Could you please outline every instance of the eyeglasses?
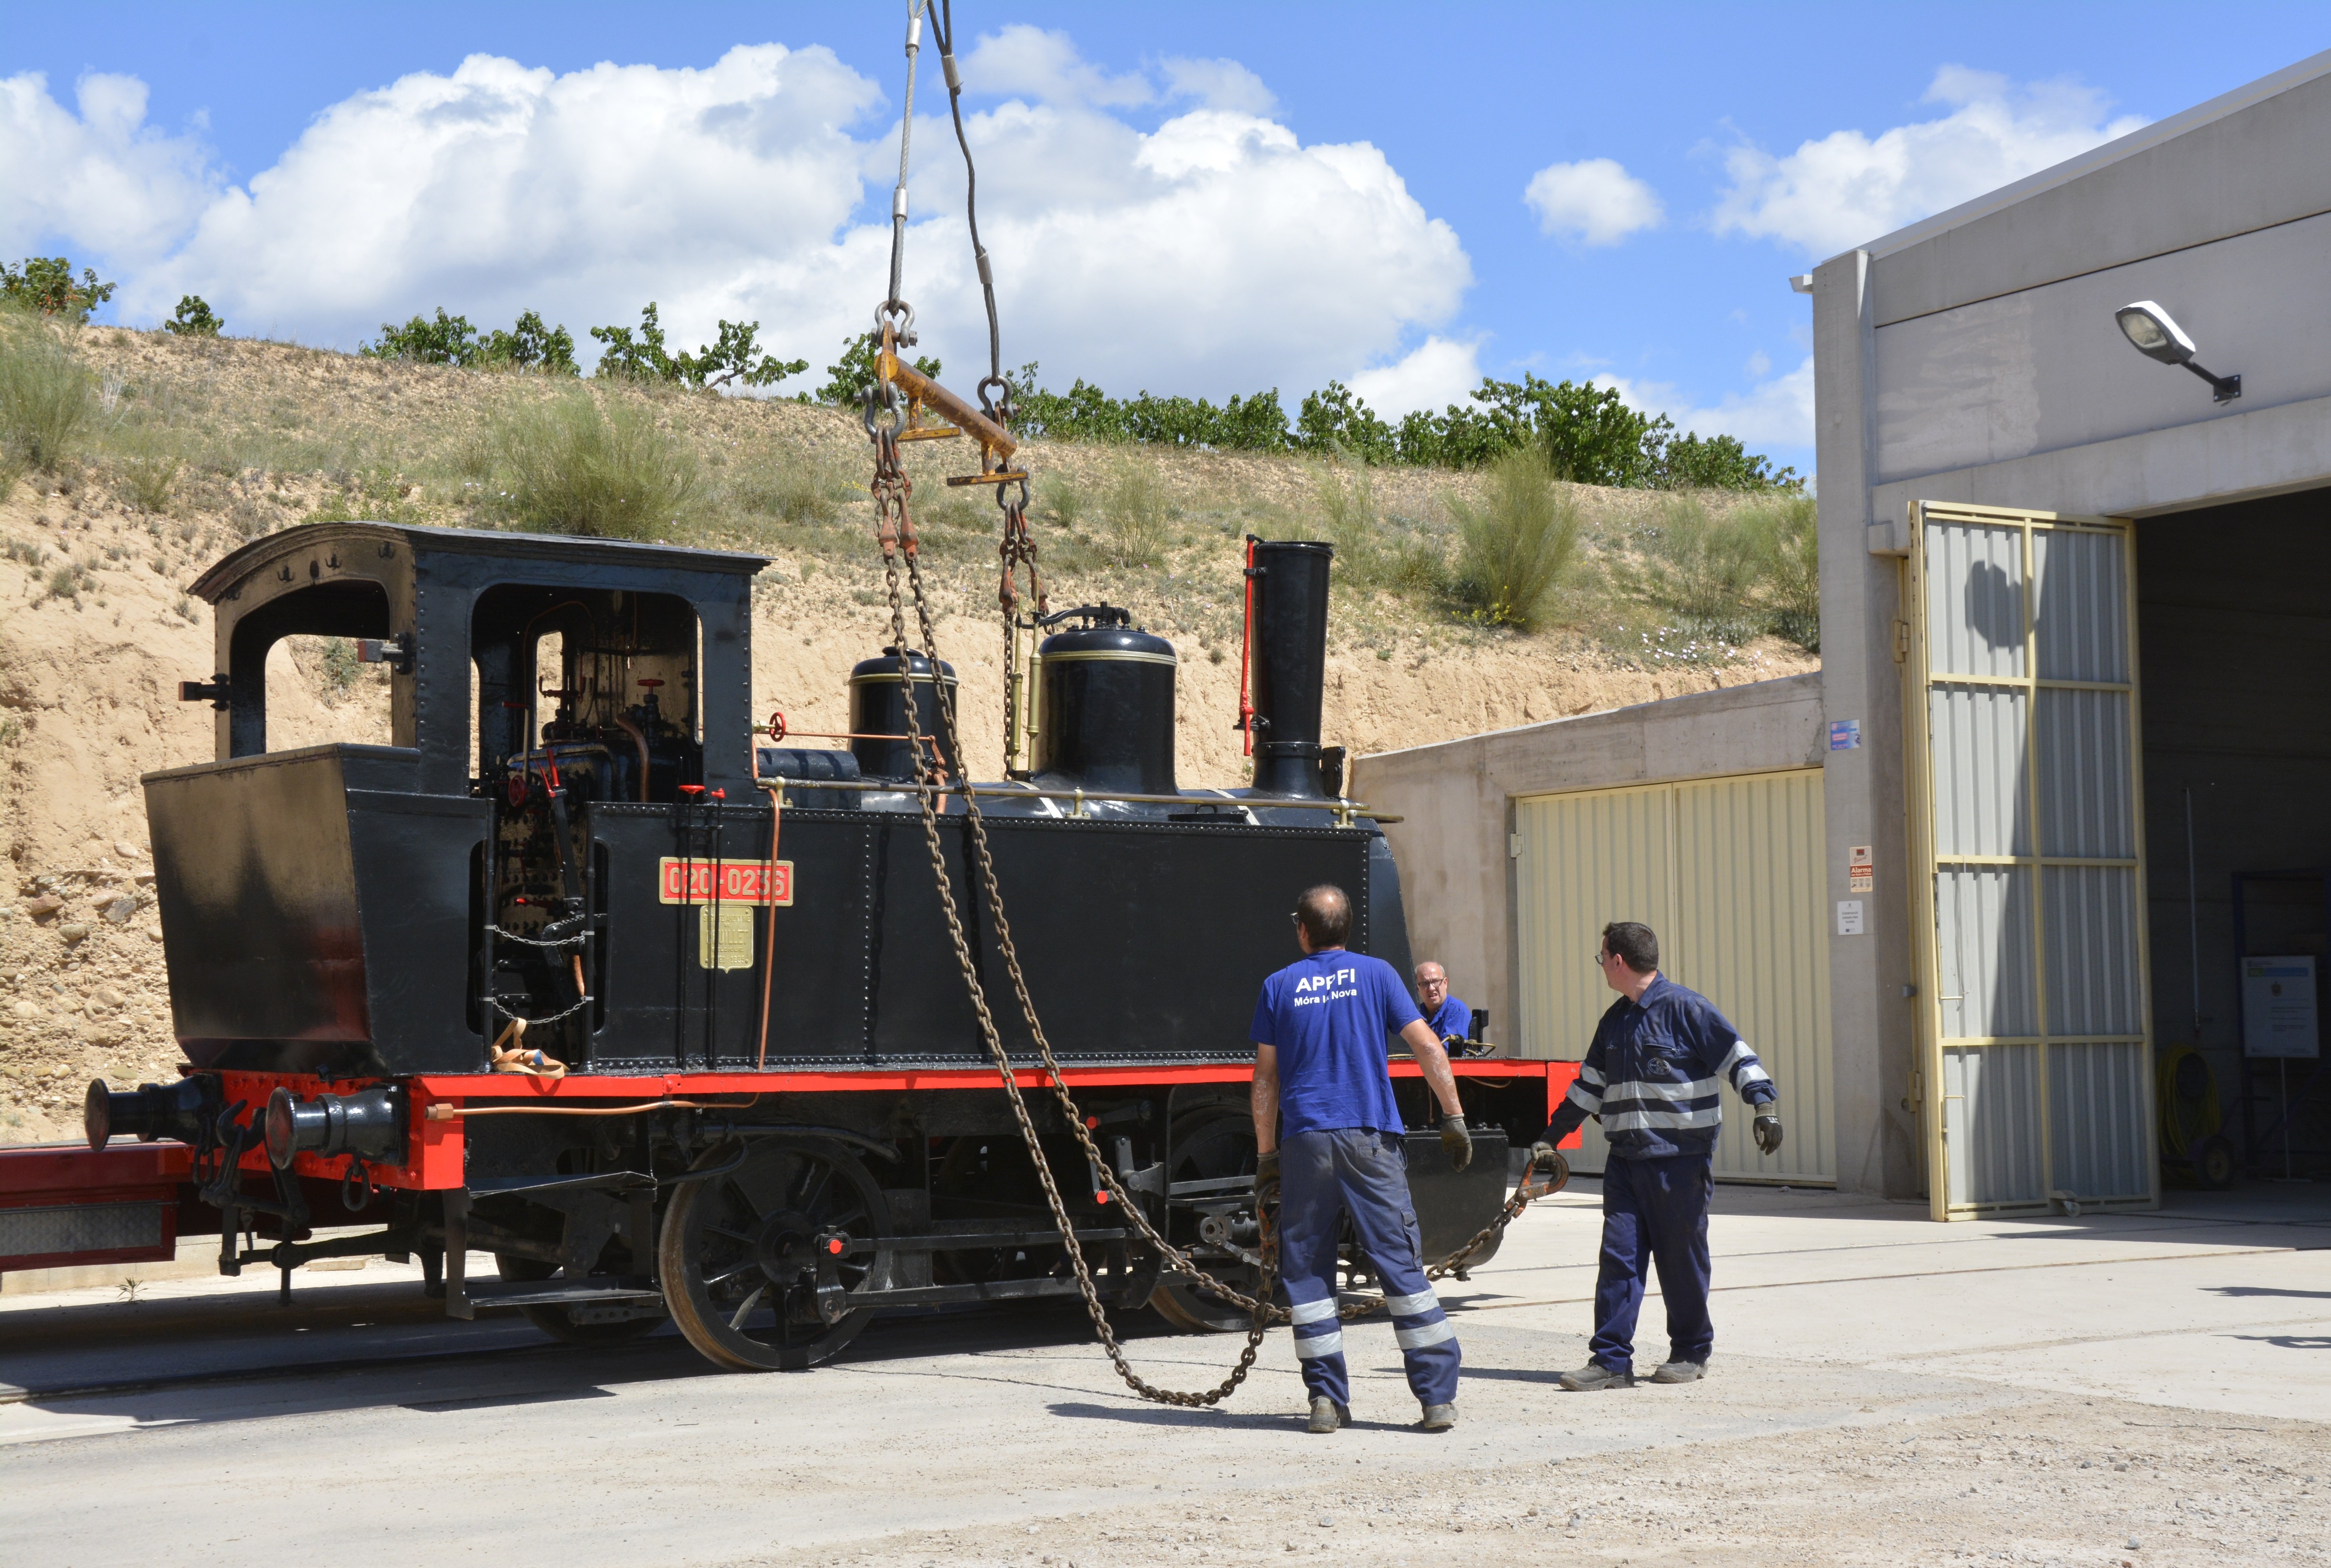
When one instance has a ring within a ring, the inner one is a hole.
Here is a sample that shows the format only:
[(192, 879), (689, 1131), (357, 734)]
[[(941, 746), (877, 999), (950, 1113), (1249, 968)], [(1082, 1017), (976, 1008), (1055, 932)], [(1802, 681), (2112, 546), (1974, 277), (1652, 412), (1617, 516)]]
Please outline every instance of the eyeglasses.
[(1594, 961), (1598, 968), (1607, 966), (1614, 955), (1605, 952), (1598, 951)]

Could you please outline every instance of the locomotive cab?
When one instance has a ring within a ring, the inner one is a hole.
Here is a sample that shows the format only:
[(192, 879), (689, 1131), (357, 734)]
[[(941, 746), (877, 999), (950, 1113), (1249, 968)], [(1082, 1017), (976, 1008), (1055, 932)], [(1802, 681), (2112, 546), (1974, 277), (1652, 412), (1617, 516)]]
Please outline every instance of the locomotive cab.
[[(214, 566), (194, 586), (216, 609), (217, 675), (180, 690), (217, 708), (214, 762), (151, 774), (145, 780), (176, 1035), (197, 1068), (363, 1074), (471, 1069), (480, 1064), (497, 995), (513, 993), (519, 1012), (569, 984), (583, 952), (531, 947), (547, 926), (591, 918), (588, 808), (600, 803), (668, 806), (693, 790), (749, 791), (749, 585), (759, 557), (661, 546), (357, 523), (300, 527), (252, 542)], [(391, 744), (269, 749), (265, 660), (278, 640), (294, 634), (347, 636), (388, 670)], [(509, 935), (500, 945), (478, 940), (486, 927)]]

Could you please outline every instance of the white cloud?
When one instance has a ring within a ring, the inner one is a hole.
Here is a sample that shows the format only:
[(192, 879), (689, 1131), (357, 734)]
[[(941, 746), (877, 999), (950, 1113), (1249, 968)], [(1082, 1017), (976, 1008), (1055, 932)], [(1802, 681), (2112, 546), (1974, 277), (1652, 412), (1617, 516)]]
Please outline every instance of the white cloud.
[(1452, 404), (1465, 405), (1468, 395), (1479, 387), (1483, 377), (1479, 364), (1479, 344), (1457, 342), (1434, 335), (1394, 364), (1363, 371), (1349, 377), (1348, 385), (1377, 415), (1394, 423), (1409, 413), (1421, 410), (1436, 413)]
[(1276, 108), (1276, 100), (1261, 78), (1240, 63), (1227, 59), (1204, 60), (1169, 57), (1160, 62), (1160, 68), (1166, 77), (1171, 97), (1196, 100), (1203, 107), (1267, 116)]
[(62, 233), (123, 262), (149, 257), (178, 235), (214, 192), (205, 151), (193, 138), (170, 137), (145, 126), (147, 88), (134, 77), (86, 74), (76, 84), (77, 114), (62, 108), (49, 92), (44, 75), (30, 71), (0, 81), (0, 167), (10, 172), (0, 183), (0, 253), (18, 257)]
[[(212, 191), (183, 157), (169, 252), (124, 271), (123, 318), (153, 320), (186, 291), (203, 293), (236, 329), (348, 346), (386, 321), (441, 305), (490, 326), (533, 308), (572, 329), (630, 319), (652, 299), (676, 343), (708, 340), (718, 318), (759, 319), (765, 345), (822, 367), (866, 322), (885, 285), (897, 124), (868, 120), (880, 90), (823, 49), (742, 45), (700, 71), (606, 64), (562, 75), (480, 54), (448, 74), (419, 72), (329, 106), (270, 167), (240, 187)], [(1384, 356), (1453, 315), (1472, 276), (1456, 233), (1426, 214), (1378, 149), (1365, 143), (1304, 145), (1288, 128), (1246, 109), (1198, 107), (1143, 133), (1099, 104), (1132, 100), (1127, 81), (1092, 71), (1056, 34), (1037, 34), (1008, 55), (989, 40), (965, 61), (967, 88), (998, 90), (990, 64), (1011, 59), (1017, 95), (966, 118), (979, 165), (982, 234), (994, 257), (1008, 361), (1041, 360), (1050, 384), (1081, 375), (1120, 394), (1148, 387), (1213, 396), (1279, 385), (1292, 396)], [(966, 387), (985, 366), (985, 327), (961, 217), (961, 172), (942, 100), (918, 124), (905, 290), (918, 309), (924, 343)], [(120, 225), (57, 177), (3, 195), (80, 246), (113, 247)], [(1178, 76), (1176, 89), (1233, 100), (1244, 89), (1228, 71)], [(29, 119), (60, 113), (33, 80)], [(142, 166), (119, 155), (106, 167), (120, 179)]]
[(1731, 183), (1714, 214), (1715, 231), (1777, 239), (1814, 258), (1832, 255), (2054, 165), (2144, 126), (2142, 117), (2107, 118), (2108, 100), (2094, 90), (2063, 81), (2014, 87), (2003, 76), (1947, 65), (1936, 73), (1924, 100), (1951, 107), (1943, 118), (1891, 128), (1873, 138), (1856, 129), (1839, 130), (1779, 158), (1752, 146), (1736, 147), (1725, 158)]
[(1773, 447), (1811, 448), (1815, 440), (1813, 359), (1808, 354), (1795, 368), (1781, 375), (1762, 380), (1745, 394), (1727, 394), (1713, 407), (1694, 407), (1670, 384), (1634, 382), (1609, 375), (1594, 376), (1594, 384), (1614, 387), (1629, 405), (1647, 413), (1666, 413), (1680, 433), (1728, 434), (1739, 439), (1752, 451)]
[(1524, 192), (1524, 202), (1537, 213), (1543, 233), (1574, 238), (1590, 245), (1613, 245), (1634, 232), (1657, 226), (1663, 221), (1663, 210), (1655, 192), (1613, 159), (1599, 158), (1577, 162), (1552, 164), (1534, 174)]
[(1026, 97), (1043, 103), (1127, 107), (1150, 102), (1156, 94), (1148, 81), (1137, 71), (1113, 78), (1081, 58), (1069, 34), (1018, 23), (980, 38), (974, 49), (958, 62), (966, 92)]

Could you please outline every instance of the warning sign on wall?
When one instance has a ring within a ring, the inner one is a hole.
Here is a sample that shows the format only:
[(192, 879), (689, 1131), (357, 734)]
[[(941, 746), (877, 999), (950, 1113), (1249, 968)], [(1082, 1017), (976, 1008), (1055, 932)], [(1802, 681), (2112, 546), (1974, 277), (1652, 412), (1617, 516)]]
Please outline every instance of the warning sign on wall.
[(1874, 872), (1871, 846), (1854, 846), (1849, 850), (1849, 892), (1866, 893), (1874, 891)]

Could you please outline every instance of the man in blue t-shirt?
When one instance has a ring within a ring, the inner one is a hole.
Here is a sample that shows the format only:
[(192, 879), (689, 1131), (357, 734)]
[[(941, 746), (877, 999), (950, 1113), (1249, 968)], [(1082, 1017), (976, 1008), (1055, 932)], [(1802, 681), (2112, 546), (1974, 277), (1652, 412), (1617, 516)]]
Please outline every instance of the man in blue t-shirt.
[(1473, 1054), (1478, 1045), (1470, 1040), (1473, 1016), (1469, 1005), (1451, 993), (1444, 967), (1438, 962), (1428, 960), (1416, 965), (1414, 975), (1417, 1003), (1425, 1022), (1453, 1058)]
[(1337, 1314), (1337, 1240), (1346, 1214), (1382, 1284), (1412, 1390), (1423, 1406), (1422, 1429), (1437, 1432), (1453, 1426), (1460, 1347), (1423, 1271), (1421, 1240), (1407, 1185), (1403, 1130), (1387, 1069), (1387, 1038), (1396, 1032), (1411, 1049), (1441, 1108), (1441, 1142), (1454, 1169), (1464, 1169), (1473, 1152), (1452, 1074), (1439, 1040), (1420, 1015), (1396, 971), (1380, 959), (1346, 951), (1352, 906), (1341, 888), (1322, 884), (1302, 893), (1292, 917), (1304, 958), (1266, 980), (1255, 1013), (1252, 1108), (1259, 1157), (1255, 1190), (1261, 1208), (1278, 1188), (1280, 1279), (1290, 1303), (1296, 1347), (1310, 1403), (1309, 1431), (1327, 1434), (1350, 1422), (1348, 1380)]

